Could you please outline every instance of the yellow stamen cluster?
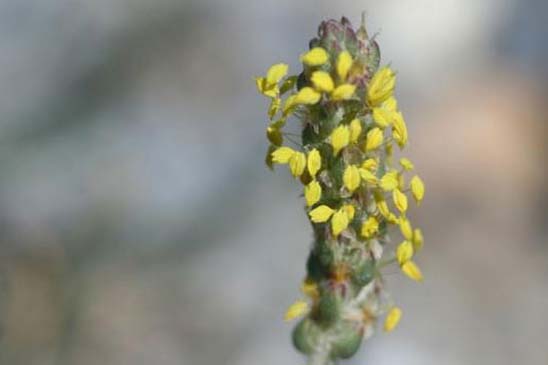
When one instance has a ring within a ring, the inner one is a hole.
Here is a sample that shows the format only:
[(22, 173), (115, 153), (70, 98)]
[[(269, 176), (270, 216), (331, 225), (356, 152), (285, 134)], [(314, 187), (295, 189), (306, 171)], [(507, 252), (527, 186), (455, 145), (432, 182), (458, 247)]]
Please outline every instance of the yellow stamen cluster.
[[(408, 144), (407, 128), (395, 97), (396, 73), (388, 66), (369, 66), (350, 49), (315, 46), (299, 57), (304, 69), (303, 74), (287, 76), (287, 64), (278, 63), (268, 69), (265, 76), (256, 78), (258, 91), (271, 100), (267, 114), (270, 121), (265, 132), (270, 143), (266, 158), (268, 166), (287, 165), (292, 176), (302, 184), (307, 213), (314, 230), (317, 247), (322, 249), (322, 260), (330, 262), (321, 270), (310, 268), (302, 289), (309, 300), (299, 300), (289, 307), (285, 317), (289, 320), (309, 313), (320, 322), (323, 311), (339, 310), (337, 306), (322, 307), (322, 295), (343, 296), (340, 306), (360, 305), (359, 312), (369, 314), (358, 318), (363, 326), (372, 324), (385, 310), (371, 309), (381, 307), (350, 300), (347, 296), (354, 296), (371, 281), (377, 286), (382, 286), (381, 267), (396, 261), (403, 274), (416, 281), (423, 281), (423, 274), (413, 258), (423, 247), (423, 235), (419, 228), (413, 227), (408, 215), (410, 208), (409, 195), (419, 206), (425, 195), (424, 183), (418, 175), (410, 175), (416, 166), (405, 156), (393, 163), (394, 145), (401, 150)], [(402, 315), (401, 309), (391, 306), (384, 323), (384, 328), (388, 333), (396, 327)], [(303, 128), (300, 140), (293, 139), (295, 135), (283, 132), (286, 124), (293, 123), (292, 119), (299, 119)], [(391, 244), (388, 235), (391, 229), (402, 237), (397, 245)]]

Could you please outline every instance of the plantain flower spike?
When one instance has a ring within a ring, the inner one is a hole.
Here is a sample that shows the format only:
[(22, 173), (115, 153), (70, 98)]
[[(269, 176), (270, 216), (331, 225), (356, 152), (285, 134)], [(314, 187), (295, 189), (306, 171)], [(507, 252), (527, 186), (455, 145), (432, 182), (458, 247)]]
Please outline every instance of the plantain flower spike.
[[(309, 49), (302, 52), (299, 59), (303, 69), (292, 75), (286, 63), (279, 62), (267, 69), (265, 75), (256, 78), (256, 87), (268, 100), (266, 133), (268, 141), (266, 161), (269, 167), (283, 165), (301, 186), (304, 198), (303, 203), (313, 231), (313, 243), (306, 264), (306, 273), (302, 288), (303, 295), (286, 311), (285, 320), (301, 318), (293, 331), (293, 345), (308, 358), (308, 365), (336, 364), (338, 360), (352, 357), (363, 342), (373, 334), (379, 322), (387, 333), (395, 329), (402, 316), (402, 310), (395, 305), (386, 291), (383, 269), (389, 265), (397, 265), (404, 276), (418, 282), (424, 279), (417, 262), (417, 254), (424, 246), (423, 232), (410, 222), (409, 214), (424, 198), (425, 189), (423, 180), (414, 173), (415, 164), (404, 156), (393, 157), (396, 145), (401, 151), (409, 142), (407, 127), (395, 97), (396, 73), (390, 66), (380, 64), (380, 51), (375, 39), (369, 37), (362, 17), (362, 24), (356, 31), (345, 17), (340, 20), (326, 20), (320, 24), (317, 37), (310, 41)], [(286, 125), (300, 129), (300, 140), (295, 140), (294, 134), (283, 132)]]

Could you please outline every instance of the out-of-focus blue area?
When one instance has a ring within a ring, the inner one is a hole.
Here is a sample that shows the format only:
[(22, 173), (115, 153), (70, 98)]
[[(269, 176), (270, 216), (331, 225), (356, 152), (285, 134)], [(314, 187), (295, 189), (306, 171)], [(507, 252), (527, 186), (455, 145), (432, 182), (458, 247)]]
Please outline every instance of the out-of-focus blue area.
[(322, 19), (346, 15), (357, 25), (362, 10), (366, 10), (369, 34), (377, 34), (383, 61), (398, 70), (398, 99), (409, 126), (411, 143), (407, 152), (428, 186), (425, 204), (410, 213), (426, 235), (425, 249), (418, 258), (427, 280), (421, 286), (407, 280), (393, 267), (388, 288), (405, 313), (399, 330), (389, 335), (377, 334), (350, 363), (393, 364), (544, 364), (547, 358), (548, 321), (543, 320), (548, 301), (548, 214), (546, 117), (548, 46), (548, 4), (539, 0), (298, 1), (128, 0), (0, 0), (0, 169), (0, 364), (158, 365), (185, 364), (301, 364), (304, 360), (292, 349), (289, 338), (292, 325), (281, 322), (285, 307), (296, 298), (311, 237), (298, 186), (284, 169), (269, 173), (264, 164), (267, 101), (256, 93), (253, 77), (264, 73), (270, 64), (285, 61), (295, 74), (299, 69), (298, 57), (306, 48)]

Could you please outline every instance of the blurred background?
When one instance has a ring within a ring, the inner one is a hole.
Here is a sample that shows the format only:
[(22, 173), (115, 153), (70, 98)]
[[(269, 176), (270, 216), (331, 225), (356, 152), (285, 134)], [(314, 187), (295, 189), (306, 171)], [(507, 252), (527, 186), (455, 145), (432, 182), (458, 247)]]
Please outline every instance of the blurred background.
[(322, 20), (346, 15), (357, 27), (361, 11), (366, 9), (369, 34), (377, 33), (383, 61), (399, 71), (397, 95), (411, 132), (408, 153), (427, 184), (426, 201), (411, 214), (426, 236), (425, 249), (418, 259), (427, 280), (418, 286), (393, 270), (388, 285), (405, 316), (394, 334), (374, 336), (348, 364), (548, 364), (548, 228), (547, 115), (544, 108), (548, 100), (548, 2), (541, 0), (225, 1), (203, 0), (0, 0), (0, 364), (205, 365), (216, 364), (269, 365), (305, 363), (290, 345), (291, 326), (281, 320), (287, 305), (297, 298), (311, 237), (298, 186), (283, 168), (273, 174), (263, 165), (267, 101), (256, 93), (253, 76), (263, 74), (272, 62), (289, 62), (292, 73), (300, 70), (298, 59)]

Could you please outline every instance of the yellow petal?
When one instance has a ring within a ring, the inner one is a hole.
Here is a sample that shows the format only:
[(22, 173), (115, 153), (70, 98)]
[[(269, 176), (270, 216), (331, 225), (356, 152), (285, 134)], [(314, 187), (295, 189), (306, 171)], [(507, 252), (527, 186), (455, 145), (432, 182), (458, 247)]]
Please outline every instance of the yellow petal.
[(382, 105), (383, 108), (389, 111), (397, 111), (397, 100), (392, 96), (388, 98)]
[(266, 84), (269, 86), (277, 84), (287, 73), (288, 69), (288, 65), (283, 63), (279, 63), (270, 67), (267, 72), (266, 77)]
[(401, 319), (402, 315), (402, 310), (397, 307), (392, 307), (388, 313), (385, 319), (384, 326), (384, 331), (386, 332), (390, 332), (397, 327), (397, 326)]
[(377, 106), (381, 104), (385, 101), (392, 96), (393, 91), (395, 87), (396, 78), (395, 74), (389, 67), (385, 66), (380, 69), (373, 77), (369, 83), (368, 87), (367, 98), (369, 105), (373, 106)]
[(378, 221), (375, 217), (371, 216), (364, 222), (363, 223), (361, 229), (361, 235), (365, 238), (369, 238), (373, 237), (376, 233), (378, 233), (379, 226), (379, 222)]
[(375, 159), (372, 158), (368, 159), (363, 162), (361, 167), (364, 169), (371, 171), (375, 171), (377, 169), (378, 161)]
[(408, 139), (408, 135), (406, 125), (402, 115), (401, 112), (397, 112), (399, 113), (395, 113), (395, 117), (393, 123), (393, 132), (392, 134), (394, 139), (402, 149), (406, 144)]
[(255, 80), (256, 85), (258, 92), (262, 94), (264, 91), (266, 82), (266, 78), (264, 77), (256, 77)]
[(330, 93), (334, 88), (334, 83), (329, 73), (322, 71), (316, 71), (312, 74), (311, 79), (311, 81), (314, 86), (318, 91)]
[(393, 196), (393, 200), (396, 207), (399, 211), (403, 213), (407, 210), (408, 206), (407, 196), (398, 189), (397, 188), (392, 191)]
[(379, 211), (383, 217), (387, 218), (391, 213), (388, 207), (386, 200), (382, 199), (376, 199), (376, 204)]
[(315, 204), (319, 201), (321, 197), (322, 191), (320, 184), (315, 180), (314, 180), (304, 187), (304, 191), (305, 201), (306, 199), (307, 206), (311, 206)]
[(295, 151), (289, 147), (281, 147), (277, 149), (272, 153), (272, 161), (275, 163), (283, 164), (288, 163), (290, 159), (296, 152), (297, 151)]
[(307, 165), (310, 176), (314, 178), (319, 170), (321, 169), (321, 156), (318, 150), (314, 149), (309, 152), (308, 157)]
[(422, 233), (422, 231), (418, 228), (414, 230), (413, 238), (412, 240), (413, 246), (415, 251), (419, 251), (423, 247), (424, 241)]
[(380, 183), (380, 187), (385, 191), (391, 191), (398, 187), (398, 181), (397, 172), (389, 171), (391, 172), (386, 173), (381, 179)]
[(406, 240), (401, 243), (400, 244), (397, 248), (396, 253), (396, 257), (400, 265), (403, 265), (413, 257), (414, 252), (412, 243)]
[(390, 125), (393, 121), (395, 117), (395, 113), (386, 109), (378, 107), (374, 108), (372, 113), (373, 119), (379, 127), (383, 128), (383, 129)]
[(332, 231), (334, 236), (338, 236), (341, 232), (347, 228), (349, 223), (349, 218), (345, 210), (341, 209), (336, 212), (333, 215), (331, 222)]
[(401, 267), (402, 271), (410, 278), (414, 280), (419, 282), (423, 281), (423, 276), (418, 266), (412, 261), (406, 261)]
[(341, 125), (334, 129), (331, 135), (331, 144), (333, 148), (335, 156), (337, 155), (341, 149), (345, 147), (349, 144), (350, 134), (348, 127), (344, 125)]
[(290, 305), (286, 312), (284, 316), (284, 321), (289, 321), (301, 316), (307, 313), (309, 309), (308, 303), (302, 300), (298, 300), (291, 305)]
[(283, 137), (281, 133), (280, 129), (270, 126), (267, 129), (267, 138), (272, 144), (277, 146), (281, 146), (283, 142)]
[(412, 162), (407, 158), (401, 158), (399, 161), (400, 164), (404, 170), (409, 171), (415, 168)]
[(355, 210), (354, 206), (350, 204), (345, 204), (341, 209), (345, 211), (348, 217), (349, 221), (351, 221), (354, 217), (355, 214)]
[(363, 180), (369, 184), (375, 184), (377, 183), (377, 179), (375, 175), (370, 171), (363, 168), (360, 168), (359, 171), (360, 176), (362, 180)]
[(301, 286), (301, 292), (305, 295), (314, 300), (315, 298), (316, 300), (319, 296), (319, 292), (318, 285), (312, 280), (308, 278), (303, 281), (303, 282)]
[(422, 181), (418, 175), (416, 175), (411, 179), (410, 184), (410, 186), (412, 194), (417, 203), (420, 203), (424, 197), (424, 194), (425, 190), (424, 185)]
[(279, 91), (279, 90), (276, 84), (272, 85), (268, 85), (265, 77), (259, 77), (255, 79), (257, 88), (260, 93), (271, 98), (275, 98), (278, 97)]
[(381, 215), (385, 218), (388, 223), (394, 224), (398, 223), (398, 220), (394, 213), (390, 212), (386, 201), (385, 200), (377, 202), (377, 206)]
[(377, 148), (382, 144), (384, 139), (382, 130), (378, 128), (374, 128), (367, 132), (366, 139), (365, 151), (369, 151), (373, 150)]
[(361, 123), (359, 119), (353, 119), (350, 124), (349, 126), (350, 134), (350, 140), (353, 144), (357, 142), (362, 131), (362, 127)]
[(334, 211), (334, 210), (329, 207), (325, 205), (322, 205), (318, 207), (309, 212), (309, 216), (310, 216), (312, 222), (317, 223), (322, 223), (327, 221), (333, 215)]
[(406, 240), (412, 240), (413, 236), (413, 232), (412, 227), (408, 219), (404, 217), (401, 217), (399, 221), (399, 225), (401, 232), (403, 236)]
[(338, 55), (337, 60), (336, 67), (337, 73), (339, 77), (342, 81), (346, 80), (346, 78), (351, 67), (353, 62), (352, 57), (349, 52), (345, 50)]
[(305, 104), (310, 105), (318, 103), (321, 98), (321, 94), (316, 91), (310, 87), (303, 87), (296, 95), (294, 102), (296, 104)]
[(289, 162), (289, 167), (291, 172), (294, 177), (299, 177), (304, 172), (306, 165), (306, 157), (304, 153), (300, 152), (296, 152), (290, 157)]
[(345, 187), (351, 192), (353, 192), (359, 187), (360, 183), (360, 174), (358, 168), (354, 165), (349, 165), (345, 170), (343, 176), (343, 182)]
[(329, 57), (327, 52), (323, 48), (319, 47), (315, 47), (304, 54), (300, 57), (301, 62), (308, 66), (318, 66), (322, 65), (327, 62)]
[(296, 94), (286, 97), (288, 98), (286, 99), (283, 107), (282, 110), (284, 117), (290, 114), (294, 109), (296, 105)]
[(356, 87), (355, 85), (349, 84), (342, 84), (334, 89), (331, 95), (332, 100), (337, 101), (350, 99), (354, 94)]

